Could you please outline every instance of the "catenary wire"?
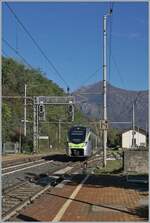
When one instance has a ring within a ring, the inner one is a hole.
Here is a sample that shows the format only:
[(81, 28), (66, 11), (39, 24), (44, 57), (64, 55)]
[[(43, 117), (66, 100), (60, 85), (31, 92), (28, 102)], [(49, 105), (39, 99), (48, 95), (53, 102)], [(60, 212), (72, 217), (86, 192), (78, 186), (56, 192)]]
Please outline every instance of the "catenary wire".
[(80, 86), (84, 86), (87, 82), (95, 76), (98, 72), (99, 71), (102, 69), (102, 66), (100, 67), (94, 72), (87, 77), (85, 81), (82, 82)]
[(40, 46), (37, 42), (33, 37), (31, 34), (19, 18), (14, 11), (6, 1), (5, 4), (6, 4), (8, 8), (14, 16), (15, 18), (21, 26), (23, 29), (27, 34), (35, 45), (40, 52), (47, 61), (49, 64), (54, 70), (59, 77), (64, 83), (66, 86), (67, 87), (69, 86), (65, 79), (64, 79), (60, 73), (52, 62), (48, 57)]
[[(117, 64), (116, 60), (112, 54), (112, 48), (111, 50), (112, 40), (112, 19), (113, 19), (111, 15), (110, 22), (110, 28), (109, 43), (109, 72), (108, 70), (109, 78), (109, 82), (110, 80), (110, 68), (111, 58), (112, 60), (112, 61), (116, 69), (117, 73), (120, 78), (120, 79), (126, 89), (126, 85), (119, 69)], [(132, 109), (132, 105), (134, 102), (136, 105), (136, 102), (138, 99), (141, 93), (141, 91), (138, 91), (136, 97), (134, 99), (132, 104), (131, 105), (131, 106), (128, 106), (127, 111), (128, 112), (130, 113)], [(115, 3), (110, 3), (110, 10), (111, 8), (113, 13), (114, 4)], [(122, 112), (119, 114), (120, 115)]]
[(3, 50), (2, 49), (2, 54), (6, 57), (8, 57), (7, 53)]
[(116, 69), (118, 75), (120, 79), (120, 80), (122, 83), (125, 89), (127, 89), (126, 86), (125, 82), (119, 68), (117, 63), (116, 60), (116, 59), (112, 53), (111, 54), (112, 61)]
[(8, 41), (3, 38), (2, 37), (2, 41), (12, 50), (24, 61), (24, 63), (32, 69), (33, 69), (33, 68), (21, 54), (12, 46), (11, 45)]

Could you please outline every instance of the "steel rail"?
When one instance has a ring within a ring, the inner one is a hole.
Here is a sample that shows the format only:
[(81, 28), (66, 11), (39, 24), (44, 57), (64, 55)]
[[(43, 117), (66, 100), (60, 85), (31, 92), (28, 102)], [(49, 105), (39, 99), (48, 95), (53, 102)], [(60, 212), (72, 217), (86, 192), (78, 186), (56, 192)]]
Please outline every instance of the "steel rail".
[[(55, 173), (54, 171), (44, 176), (39, 176), (39, 178), (35, 179), (33, 177), (25, 181), (20, 183), (19, 185), (15, 185), (14, 187), (10, 187), (9, 190), (7, 190), (3, 191), (2, 204), (2, 220), (5, 221), (9, 219), (13, 216), (17, 214), (22, 208), (29, 204), (36, 198), (45, 192), (52, 187), (56, 186), (58, 184), (62, 181), (64, 180), (65, 176), (74, 173), (78, 170), (78, 171), (82, 169), (85, 174), (85, 169), (84, 162), (78, 161), (74, 163), (70, 162), (63, 165), (64, 169), (62, 169), (62, 166), (56, 169), (55, 168)], [(87, 162), (91, 163), (93, 159), (93, 162), (99, 162), (99, 157), (95, 158), (95, 156), (94, 156), (90, 158)], [(43, 186), (44, 182), (47, 185)]]
[(12, 166), (14, 165), (2, 168), (2, 171), (9, 169), (11, 169), (16, 168), (21, 166), (25, 166), (32, 163), (35, 163), (43, 161), (44, 163), (44, 160), (43, 159), (32, 161), (29, 162), (26, 162), (19, 164)]
[[(2, 199), (2, 217), (3, 221), (5, 221), (9, 219), (11, 217), (16, 214), (18, 210), (21, 210), (24, 206), (28, 204), (38, 196), (46, 190), (50, 188), (51, 186), (55, 184), (59, 177), (55, 176), (56, 173), (57, 175), (58, 170), (62, 170), (62, 166), (61, 164), (61, 167), (57, 167), (53, 172), (48, 174), (48, 175), (43, 176), (43, 174), (42, 173), (39, 177), (33, 178), (35, 177), (29, 177), (28, 179), (21, 183), (9, 188), (10, 189), (3, 190)], [(68, 165), (64, 164), (66, 165), (63, 165), (64, 168), (64, 173), (66, 172), (72, 168), (72, 167), (65, 167)], [(65, 169), (66, 168), (67, 168), (67, 171)]]

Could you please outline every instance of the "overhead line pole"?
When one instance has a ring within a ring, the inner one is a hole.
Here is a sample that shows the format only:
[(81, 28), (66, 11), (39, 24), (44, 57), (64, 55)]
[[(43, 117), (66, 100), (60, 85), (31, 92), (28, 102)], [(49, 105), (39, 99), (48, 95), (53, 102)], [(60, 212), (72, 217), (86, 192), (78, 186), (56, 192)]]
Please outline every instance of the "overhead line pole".
[[(107, 16), (104, 16), (103, 19), (103, 45), (104, 43), (103, 48), (103, 119), (106, 120), (107, 120), (107, 109), (106, 104), (107, 106), (106, 89), (106, 78), (107, 72), (106, 57), (107, 59), (106, 54), (106, 37), (107, 21)], [(106, 164), (106, 157), (107, 141), (107, 131), (106, 128), (103, 132), (103, 145), (104, 149), (103, 154), (103, 165), (105, 168)]]
[(59, 127), (58, 130), (58, 139), (60, 145), (61, 142), (61, 119), (59, 119), (58, 126)]
[[(103, 16), (103, 118), (106, 122), (107, 120), (107, 99), (106, 94), (107, 90), (106, 86), (107, 82), (106, 84), (107, 72), (107, 17), (111, 15), (112, 11), (111, 9), (110, 12), (107, 14)], [(103, 132), (103, 150), (104, 148), (103, 153), (103, 166), (106, 167), (106, 157), (107, 141), (107, 129), (104, 129)]]
[(26, 136), (26, 102), (27, 90), (27, 86), (25, 83), (24, 94), (25, 94), (24, 97), (24, 136)]
[(135, 132), (135, 114), (134, 103), (133, 101), (133, 105), (132, 114), (133, 112), (132, 117), (132, 146), (134, 149), (135, 146), (135, 141), (134, 140), (135, 136), (134, 138)]

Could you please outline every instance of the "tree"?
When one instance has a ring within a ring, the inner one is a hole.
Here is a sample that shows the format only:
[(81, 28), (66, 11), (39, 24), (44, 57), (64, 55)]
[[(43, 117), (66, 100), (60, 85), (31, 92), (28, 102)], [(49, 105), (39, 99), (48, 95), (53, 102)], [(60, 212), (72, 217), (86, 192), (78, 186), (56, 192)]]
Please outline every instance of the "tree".
[(112, 128), (108, 130), (108, 146), (110, 147), (114, 147), (118, 145), (120, 145), (120, 136), (119, 138), (120, 133), (119, 135), (119, 130), (115, 128)]
[[(8, 96), (24, 96), (24, 84), (27, 84), (27, 96), (40, 96), (38, 95), (47, 96), (62, 96), (66, 95), (62, 88), (52, 81), (45, 77), (41, 70), (37, 69), (30, 69), (23, 64), (11, 58), (6, 58), (2, 57), (2, 80), (3, 84), (2, 87), (3, 95)], [(3, 140), (9, 140), (14, 142), (19, 140), (19, 132), (23, 125), (21, 121), (25, 117), (23, 116), (24, 100), (22, 99), (5, 99), (4, 97), (3, 102), (2, 115), (3, 121), (2, 125), (3, 129)], [(49, 135), (51, 140), (53, 141), (53, 145), (58, 146), (58, 125), (57, 123), (59, 119), (63, 120), (67, 120), (67, 116), (65, 110), (65, 106), (46, 106), (46, 121), (51, 122), (56, 122), (56, 124), (51, 125), (47, 126), (41, 123), (39, 126), (39, 130), (42, 134)], [(32, 145), (33, 129), (33, 108), (30, 100), (30, 104), (27, 108), (27, 120), (31, 121), (27, 125), (27, 135), (25, 139), (23, 135), (21, 130), (22, 143), (24, 150), (26, 149), (30, 150)], [(77, 111), (75, 115), (75, 123), (85, 123), (87, 119), (85, 117), (80, 111)], [(66, 142), (66, 133), (69, 126), (64, 124), (62, 134), (62, 144)]]

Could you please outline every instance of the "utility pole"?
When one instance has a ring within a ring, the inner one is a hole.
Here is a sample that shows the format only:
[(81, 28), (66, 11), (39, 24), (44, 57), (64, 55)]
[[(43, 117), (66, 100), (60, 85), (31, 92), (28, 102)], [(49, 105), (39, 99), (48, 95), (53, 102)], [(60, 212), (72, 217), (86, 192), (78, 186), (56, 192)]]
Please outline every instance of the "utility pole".
[(24, 94), (24, 136), (26, 136), (26, 95), (27, 97), (26, 93), (27, 89), (27, 85), (25, 83)]
[(19, 140), (20, 148), (19, 152), (23, 153), (22, 152), (22, 144), (21, 140), (22, 142), (21, 137), (21, 125), (20, 123), (19, 136)]
[(61, 119), (59, 119), (59, 132), (58, 130), (59, 143), (60, 145), (61, 139)]
[[(111, 9), (110, 12), (107, 14), (103, 16), (103, 120), (107, 121), (107, 106), (106, 89), (107, 91), (106, 86), (107, 70), (107, 17), (111, 15), (112, 11)], [(104, 129), (103, 132), (103, 145), (104, 149), (103, 154), (103, 166), (106, 167), (106, 157), (107, 141), (107, 129)]]
[(38, 105), (36, 105), (36, 137), (37, 145), (37, 149), (39, 149), (39, 116), (38, 111), (39, 113), (38, 109)]
[(134, 103), (133, 101), (132, 115), (132, 146), (134, 149), (135, 145), (134, 137), (135, 133), (135, 114)]
[(37, 103), (36, 98), (36, 97), (34, 97), (33, 102), (33, 153), (37, 152), (37, 108), (36, 101)]

